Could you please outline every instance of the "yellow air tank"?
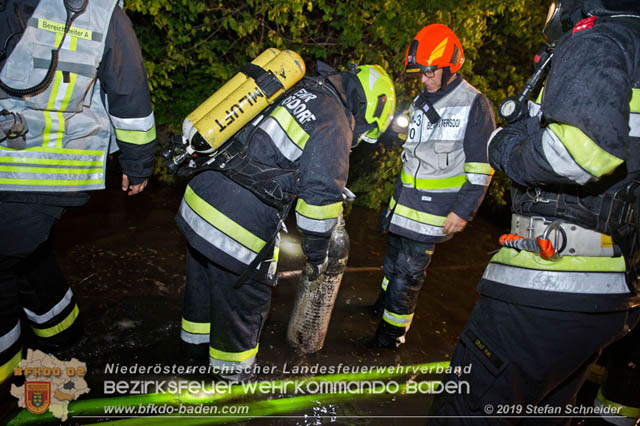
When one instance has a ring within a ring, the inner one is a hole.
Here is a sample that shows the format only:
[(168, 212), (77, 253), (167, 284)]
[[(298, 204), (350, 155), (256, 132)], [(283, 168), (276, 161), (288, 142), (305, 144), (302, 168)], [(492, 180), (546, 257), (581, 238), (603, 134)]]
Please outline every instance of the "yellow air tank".
[(198, 149), (201, 153), (213, 153), (225, 142), (269, 105), (277, 100), (281, 94), (295, 85), (304, 76), (306, 69), (303, 59), (295, 52), (288, 50), (281, 51), (273, 48), (269, 48), (245, 66), (203, 103), (187, 116), (183, 123), (182, 130), (183, 136), (189, 144), (199, 134), (211, 148), (206, 150)]

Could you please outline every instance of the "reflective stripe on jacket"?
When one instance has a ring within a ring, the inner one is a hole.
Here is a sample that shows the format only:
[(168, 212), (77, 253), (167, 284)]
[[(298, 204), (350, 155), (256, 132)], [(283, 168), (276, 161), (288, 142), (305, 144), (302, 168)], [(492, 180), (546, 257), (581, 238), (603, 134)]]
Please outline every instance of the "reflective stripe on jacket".
[[(51, 83), (46, 90), (34, 96), (28, 96), (23, 99), (10, 97), (0, 101), (0, 108), (22, 114), (25, 118), (28, 128), (26, 150), (9, 149), (6, 141), (0, 144), (0, 188), (4, 191), (72, 191), (98, 189), (104, 188), (104, 173), (109, 144), (113, 137), (110, 119), (100, 98), (100, 84), (96, 77), (98, 67), (102, 58), (111, 15), (117, 2), (113, 1), (89, 2), (85, 11), (75, 20), (60, 49), (58, 65)], [(62, 0), (41, 0), (29, 21), (21, 38), (3, 67), (0, 77), (5, 84), (17, 89), (32, 87), (42, 81), (47, 72), (51, 59), (51, 50), (60, 44), (65, 27), (66, 11)]]

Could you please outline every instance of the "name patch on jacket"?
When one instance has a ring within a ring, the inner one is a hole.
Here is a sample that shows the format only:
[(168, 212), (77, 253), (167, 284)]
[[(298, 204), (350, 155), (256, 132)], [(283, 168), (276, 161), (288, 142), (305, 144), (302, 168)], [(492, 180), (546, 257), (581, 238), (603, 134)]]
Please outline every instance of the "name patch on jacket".
[(318, 98), (315, 94), (309, 92), (303, 88), (286, 98), (280, 105), (285, 106), (301, 125), (311, 121), (316, 121), (316, 116), (308, 110), (306, 103), (309, 101)]
[(408, 136), (408, 142), (418, 142), (430, 140), (462, 140), (463, 138), (466, 126), (466, 119), (470, 107), (465, 106), (463, 107), (449, 107), (443, 110), (438, 111), (441, 115), (441, 119), (435, 123), (430, 123), (421, 110), (417, 110), (413, 114)]

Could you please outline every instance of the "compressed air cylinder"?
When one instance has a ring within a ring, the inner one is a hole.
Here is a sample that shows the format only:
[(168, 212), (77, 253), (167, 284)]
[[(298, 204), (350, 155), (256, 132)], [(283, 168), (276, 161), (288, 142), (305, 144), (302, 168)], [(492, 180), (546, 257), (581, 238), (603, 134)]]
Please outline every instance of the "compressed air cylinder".
[(242, 69), (197, 108), (187, 116), (183, 123), (182, 130), (183, 136), (188, 142), (198, 135), (202, 137), (211, 148), (207, 153), (213, 152), (269, 105), (277, 100), (279, 96), (302, 79), (306, 71), (306, 67), (301, 57), (296, 53), (289, 50), (281, 51), (271, 48), (264, 52), (251, 62), (254, 68), (258, 67), (267, 72), (281, 83), (282, 88), (269, 95), (264, 90), (264, 83), (270, 79), (262, 80), (262, 86), (252, 77), (246, 74)]
[(288, 326), (287, 337), (288, 343), (300, 353), (313, 353), (319, 351), (323, 347), (332, 312), (339, 290), (341, 282), (348, 259), (349, 245), (349, 238), (345, 228), (345, 223), (341, 214), (337, 224), (332, 233), (329, 246), (329, 260), (327, 270), (312, 282), (307, 275), (303, 273), (297, 292), (297, 296)]

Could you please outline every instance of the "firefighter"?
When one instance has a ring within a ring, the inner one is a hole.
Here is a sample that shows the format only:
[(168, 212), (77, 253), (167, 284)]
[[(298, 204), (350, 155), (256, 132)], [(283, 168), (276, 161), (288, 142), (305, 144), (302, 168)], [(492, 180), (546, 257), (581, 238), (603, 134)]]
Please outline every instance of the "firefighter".
[(381, 292), (373, 308), (376, 315), (383, 314), (374, 338), (366, 343), (370, 346), (381, 348), (394, 348), (404, 342), (416, 308), (419, 293), (436, 244), (448, 240), (463, 229), (474, 216), (486, 193), (493, 171), (487, 161), (486, 145), (491, 133), (495, 128), (495, 118), (491, 102), (457, 73), (465, 60), (461, 44), (452, 30), (442, 24), (431, 24), (421, 30), (409, 46), (405, 60), (406, 73), (419, 77), (425, 88), (414, 100), (410, 108), (411, 118), (406, 142), (403, 146), (403, 166), (383, 222), (383, 229), (388, 230)]
[[(238, 137), (247, 148), (251, 171), (228, 174), (217, 171), (205, 171), (195, 176), (188, 185), (177, 218), (178, 226), (188, 241), (187, 278), (180, 340), (186, 357), (209, 361), (215, 375), (228, 380), (246, 381), (250, 378), (258, 349), (260, 333), (269, 309), (278, 251), (278, 233), (295, 198), (296, 225), (302, 234), (302, 247), (307, 259), (306, 268), (313, 280), (327, 268), (329, 239), (341, 212), (344, 187), (347, 179), (350, 149), (359, 141), (375, 142), (391, 121), (395, 100), (394, 84), (382, 67), (372, 65), (355, 67), (346, 72), (338, 72), (318, 61), (318, 77), (306, 77), (290, 90), (274, 109), (261, 115), (241, 131)], [(238, 178), (249, 175), (266, 177), (249, 186)], [(275, 195), (270, 199), (264, 197), (267, 192)]]
[[(543, 33), (555, 50), (541, 96), (541, 110), (532, 105), (530, 116), (494, 133), (489, 144), (489, 161), (495, 169), (504, 171), (512, 181), (512, 234), (550, 246), (550, 252), (504, 247), (492, 258), (478, 286), (480, 297), (466, 325), (452, 356), (451, 367), (472, 365), (470, 374), (453, 374), (443, 379), (452, 386), (465, 382), (470, 392), (437, 396), (431, 412), (437, 416), (480, 416), (497, 413), (498, 407), (537, 407), (561, 415), (566, 414), (566, 406), (575, 404), (577, 392), (586, 377), (588, 368), (605, 346), (629, 333), (640, 317), (638, 289), (638, 180), (640, 176), (640, 6), (634, 1), (590, 0), (561, 1), (552, 5)], [(463, 418), (459, 424), (496, 424), (496, 418)], [(568, 424), (568, 418), (535, 419), (543, 424)], [(499, 424), (515, 424), (522, 418), (501, 418)]]
[[(0, 144), (0, 382), (8, 378), (21, 359), (21, 327), (27, 323), (33, 332), (36, 346), (48, 351), (64, 349), (80, 336), (79, 311), (73, 293), (59, 269), (51, 240), (51, 229), (67, 208), (85, 204), (89, 197), (88, 191), (104, 189), (107, 154), (120, 149), (119, 161), (122, 168), (122, 190), (132, 195), (142, 192), (152, 171), (155, 145), (155, 125), (147, 79), (139, 45), (130, 22), (115, 0), (104, 1), (70, 0), (8, 0), (0, 2), (0, 108), (4, 121), (13, 120)], [(27, 320), (21, 324), (21, 315)]]

